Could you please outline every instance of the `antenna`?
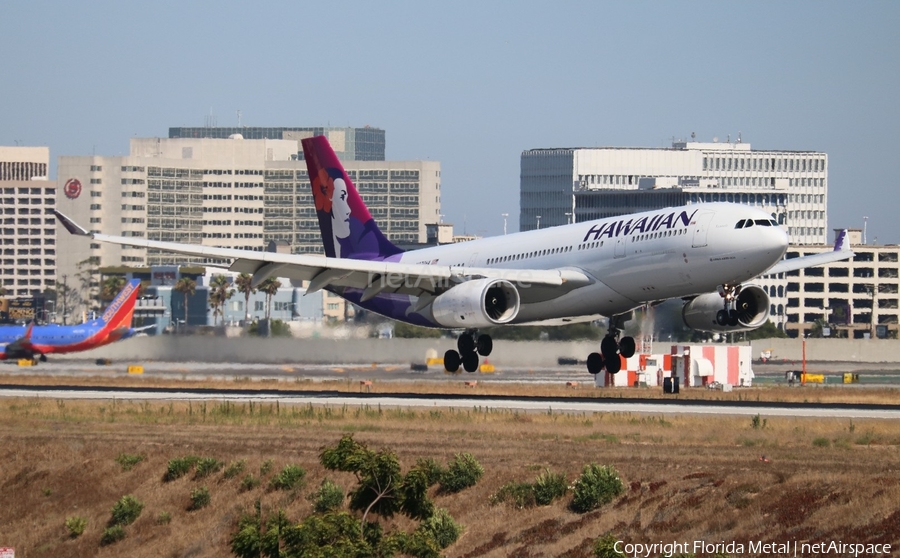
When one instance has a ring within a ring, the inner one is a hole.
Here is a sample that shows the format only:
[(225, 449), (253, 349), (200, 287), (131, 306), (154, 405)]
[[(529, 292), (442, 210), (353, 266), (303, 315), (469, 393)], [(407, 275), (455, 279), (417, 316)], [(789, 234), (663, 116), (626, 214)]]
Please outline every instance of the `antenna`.
[(868, 216), (863, 216), (864, 223), (863, 230), (863, 245), (867, 244), (866, 238), (867, 230), (867, 224)]
[(741, 133), (739, 130), (738, 134), (737, 143), (742, 143), (742, 140)]
[(239, 108), (237, 111), (236, 109), (237, 121), (237, 125), (239, 129), (241, 126), (242, 111)]
[(206, 118), (206, 127), (210, 128), (212, 127), (216, 127), (217, 123), (216, 118), (213, 112), (213, 107), (210, 107), (210, 112), (208, 116)]
[(503, 218), (503, 234), (506, 235), (507, 233), (507, 218), (509, 214), (507, 213), (502, 213), (501, 215)]
[(695, 132), (691, 132), (691, 139), (694, 140), (695, 140), (696, 136), (696, 133)]

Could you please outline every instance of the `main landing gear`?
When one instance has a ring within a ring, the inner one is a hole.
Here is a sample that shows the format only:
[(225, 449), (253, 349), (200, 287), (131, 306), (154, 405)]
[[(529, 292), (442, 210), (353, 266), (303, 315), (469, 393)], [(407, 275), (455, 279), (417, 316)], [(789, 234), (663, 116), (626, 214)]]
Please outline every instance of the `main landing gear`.
[(600, 343), (600, 353), (595, 352), (590, 354), (587, 359), (587, 366), (589, 374), (596, 375), (604, 369), (614, 375), (620, 371), (622, 362), (620, 357), (629, 358), (633, 356), (636, 350), (636, 344), (632, 337), (626, 336), (619, 339), (621, 328), (631, 316), (631, 314), (612, 316), (607, 334)]
[(737, 297), (741, 290), (741, 285), (723, 285), (718, 288), (719, 295), (723, 297), (724, 308), (716, 313), (716, 323), (720, 326), (729, 326), (733, 327), (738, 325), (740, 316), (738, 311), (735, 307), (735, 302)]
[(445, 352), (444, 359), (445, 371), (453, 373), (458, 371), (461, 364), (466, 371), (471, 373), (476, 371), (479, 366), (479, 355), (486, 357), (491, 354), (493, 346), (491, 336), (484, 334), (479, 335), (476, 330), (467, 330), (460, 335), (457, 341), (457, 346), (458, 350), (449, 350)]

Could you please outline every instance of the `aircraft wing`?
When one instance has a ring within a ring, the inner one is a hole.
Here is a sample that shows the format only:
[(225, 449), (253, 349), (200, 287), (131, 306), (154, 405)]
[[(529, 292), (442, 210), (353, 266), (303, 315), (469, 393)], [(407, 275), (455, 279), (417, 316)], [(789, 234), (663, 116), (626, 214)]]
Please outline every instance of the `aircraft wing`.
[[(514, 283), (534, 285), (540, 287), (553, 287), (557, 296), (593, 282), (592, 278), (580, 270), (568, 268), (547, 270), (535, 269), (501, 269), (401, 263), (392, 261), (333, 258), (310, 255), (263, 252), (149, 240), (137, 237), (122, 237), (90, 232), (57, 210), (53, 213), (71, 234), (89, 237), (101, 242), (158, 249), (197, 257), (233, 260), (228, 270), (253, 275), (252, 286), (256, 287), (269, 277), (276, 276), (311, 281), (307, 292), (315, 292), (326, 287), (350, 287), (364, 290), (361, 300), (366, 301), (382, 293), (395, 293), (413, 295), (427, 300), (464, 281), (483, 278), (505, 279)], [(546, 298), (546, 288), (522, 289), (523, 301), (527, 302), (529, 293)]]
[(820, 265), (846, 260), (854, 256), (854, 252), (849, 248), (849, 243), (846, 239), (847, 230), (843, 229), (839, 233), (836, 239), (834, 249), (831, 251), (813, 255), (793, 258), (780, 261), (767, 271), (764, 275), (769, 275), (787, 272)]

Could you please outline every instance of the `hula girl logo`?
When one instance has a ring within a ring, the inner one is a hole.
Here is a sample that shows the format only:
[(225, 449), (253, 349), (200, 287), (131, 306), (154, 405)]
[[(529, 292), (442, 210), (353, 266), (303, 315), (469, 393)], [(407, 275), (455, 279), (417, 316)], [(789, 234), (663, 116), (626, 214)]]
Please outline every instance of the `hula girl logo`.
[[(332, 257), (341, 257), (342, 249), (342, 241), (350, 236), (350, 226), (351, 210), (347, 185), (341, 172), (335, 169), (320, 169), (317, 175), (313, 180), (313, 194), (317, 212), (330, 214), (331, 247), (326, 237), (325, 242), (326, 255)], [(324, 224), (320, 218), (320, 226)]]

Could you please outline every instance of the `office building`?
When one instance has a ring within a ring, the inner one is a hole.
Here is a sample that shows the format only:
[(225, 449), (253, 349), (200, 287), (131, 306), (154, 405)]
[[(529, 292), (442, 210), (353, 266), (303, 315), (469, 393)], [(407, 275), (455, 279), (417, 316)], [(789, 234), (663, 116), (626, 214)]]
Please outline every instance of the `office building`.
[[(56, 203), (57, 192), (56, 183), (47, 181), (49, 157), (49, 147), (9, 147), (0, 147), (0, 210), (2, 214), (2, 265), (0, 269), (0, 283), (7, 297), (35, 297), (55, 287), (57, 258), (56, 226), (52, 211)], [(66, 184), (69, 189), (80, 188), (81, 184)]]
[(682, 204), (715, 201), (747, 203), (762, 208), (786, 227), (792, 243), (810, 245), (825, 244), (828, 228), (826, 215), (828, 162), (826, 153), (807, 151), (752, 150), (749, 143), (708, 143), (677, 141), (669, 148), (624, 148), (618, 147), (535, 149), (522, 152), (520, 187), (520, 231), (619, 215), (632, 212)]
[[(299, 141), (307, 137), (326, 135), (339, 158), (344, 163), (351, 161), (385, 161), (385, 130), (366, 126), (361, 128), (319, 127), (250, 127), (246, 126), (228, 127), (210, 127), (169, 127), (169, 138), (210, 138), (227, 139), (237, 134), (246, 139), (279, 139)], [(298, 159), (302, 159), (302, 148), (297, 153)]]
[[(182, 139), (148, 138), (132, 139), (128, 157), (59, 157), (60, 182), (77, 181), (85, 187), (75, 195), (57, 195), (58, 208), (78, 222), (106, 234), (261, 251), (274, 241), (294, 253), (324, 253), (305, 162), (297, 157), (299, 142), (294, 139), (265, 139), (251, 140), (235, 137), (231, 139)], [(426, 224), (440, 220), (440, 162), (430, 161), (352, 161), (342, 162), (386, 237), (399, 244), (427, 242)], [(81, 271), (89, 257), (92, 266), (128, 265), (134, 266), (222, 264), (155, 250), (98, 243), (65, 234), (65, 250), (59, 255), (59, 273), (71, 276)]]

